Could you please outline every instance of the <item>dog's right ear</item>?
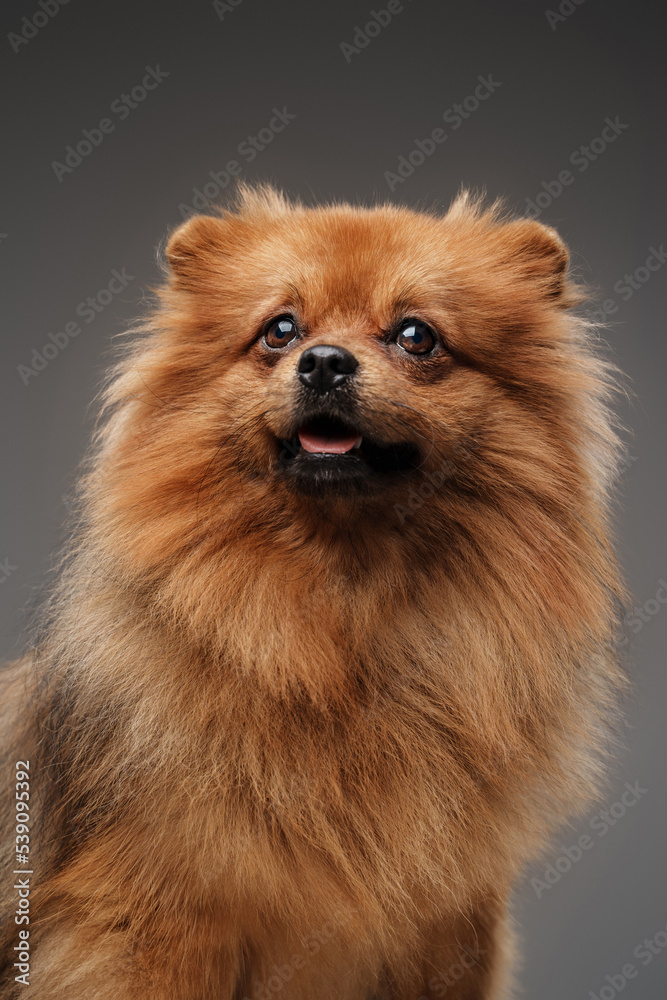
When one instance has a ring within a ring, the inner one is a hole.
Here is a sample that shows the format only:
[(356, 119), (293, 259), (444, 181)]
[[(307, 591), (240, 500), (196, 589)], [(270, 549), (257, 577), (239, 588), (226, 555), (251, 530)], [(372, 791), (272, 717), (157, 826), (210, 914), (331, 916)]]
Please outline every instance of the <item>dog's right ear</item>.
[(169, 238), (165, 252), (166, 259), (173, 274), (179, 283), (191, 284), (195, 277), (214, 270), (214, 262), (218, 262), (224, 249), (226, 225), (224, 219), (201, 215), (197, 215), (188, 220), (176, 229)]

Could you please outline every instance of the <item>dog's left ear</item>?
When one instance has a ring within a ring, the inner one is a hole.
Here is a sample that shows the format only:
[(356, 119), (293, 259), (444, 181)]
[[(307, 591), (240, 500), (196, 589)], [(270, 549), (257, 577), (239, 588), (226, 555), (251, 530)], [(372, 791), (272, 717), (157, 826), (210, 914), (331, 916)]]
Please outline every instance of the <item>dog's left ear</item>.
[(507, 260), (518, 270), (521, 275), (541, 287), (545, 296), (553, 301), (554, 306), (567, 308), (575, 303), (577, 297), (572, 295), (573, 289), (568, 288), (567, 271), (569, 260), (568, 250), (558, 234), (554, 229), (533, 220), (521, 219), (507, 223), (503, 228), (502, 233), (508, 255)]

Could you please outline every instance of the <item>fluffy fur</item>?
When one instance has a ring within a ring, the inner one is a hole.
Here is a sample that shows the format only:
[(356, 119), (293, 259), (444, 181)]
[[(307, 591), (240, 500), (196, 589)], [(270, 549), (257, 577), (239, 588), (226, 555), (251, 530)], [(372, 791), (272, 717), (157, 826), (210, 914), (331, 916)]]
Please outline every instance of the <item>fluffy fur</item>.
[[(610, 545), (608, 501), (619, 448), (608, 408), (610, 379), (585, 322), (567, 310), (583, 298), (567, 272), (567, 252), (555, 231), (461, 196), (443, 217), (392, 206), (305, 208), (267, 189), (242, 190), (237, 208), (189, 220), (172, 235), (165, 252), (170, 270), (157, 304), (106, 389), (98, 434), (81, 484), (79, 522), (29, 654), (4, 674), (5, 744), (11, 761), (30, 756), (33, 829), (30, 986), (16, 985), (9, 967), (0, 996), (39, 1000), (267, 1000), (413, 1000), (443, 996), (464, 1000), (496, 1000), (510, 996), (507, 901), (516, 877), (554, 828), (595, 796), (603, 751), (622, 679), (612, 651), (622, 587)], [(359, 360), (357, 418), (384, 442), (411, 441), (420, 462), (370, 490), (301, 492), (285, 479), (281, 442), (291, 436), (299, 403), (295, 364), (306, 343), (349, 348)], [(432, 361), (403, 356), (385, 342), (386, 331), (405, 316), (419, 316), (443, 334), (447, 349)], [(288, 312), (298, 316), (305, 336), (292, 350), (269, 352), (258, 339), (269, 318)], [(10, 967), (18, 937), (11, 891), (4, 943)], [(1, 859), (13, 865), (13, 815)]]

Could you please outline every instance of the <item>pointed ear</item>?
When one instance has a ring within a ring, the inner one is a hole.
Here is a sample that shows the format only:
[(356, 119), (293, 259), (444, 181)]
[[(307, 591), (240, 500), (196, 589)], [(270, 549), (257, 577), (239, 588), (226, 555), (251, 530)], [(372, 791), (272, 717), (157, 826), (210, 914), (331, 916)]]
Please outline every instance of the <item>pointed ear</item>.
[(222, 218), (200, 215), (191, 218), (176, 229), (171, 235), (166, 246), (165, 255), (170, 268), (174, 276), (189, 285), (195, 277), (213, 269), (213, 261), (219, 258), (224, 249), (226, 226)]
[(544, 295), (553, 301), (556, 306), (567, 308), (579, 300), (571, 294), (573, 290), (568, 287), (566, 277), (569, 260), (568, 250), (558, 234), (554, 229), (533, 220), (520, 219), (506, 224), (501, 231), (501, 236), (507, 249), (509, 262), (526, 278), (541, 286)]

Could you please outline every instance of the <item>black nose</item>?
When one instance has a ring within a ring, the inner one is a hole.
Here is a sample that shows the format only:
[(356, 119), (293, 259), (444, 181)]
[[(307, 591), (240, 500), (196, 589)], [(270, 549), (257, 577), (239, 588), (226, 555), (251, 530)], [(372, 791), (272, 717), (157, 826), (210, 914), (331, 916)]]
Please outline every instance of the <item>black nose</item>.
[(302, 384), (320, 394), (324, 394), (342, 385), (358, 368), (358, 362), (352, 353), (341, 347), (327, 344), (310, 347), (302, 353), (297, 366), (298, 377)]

